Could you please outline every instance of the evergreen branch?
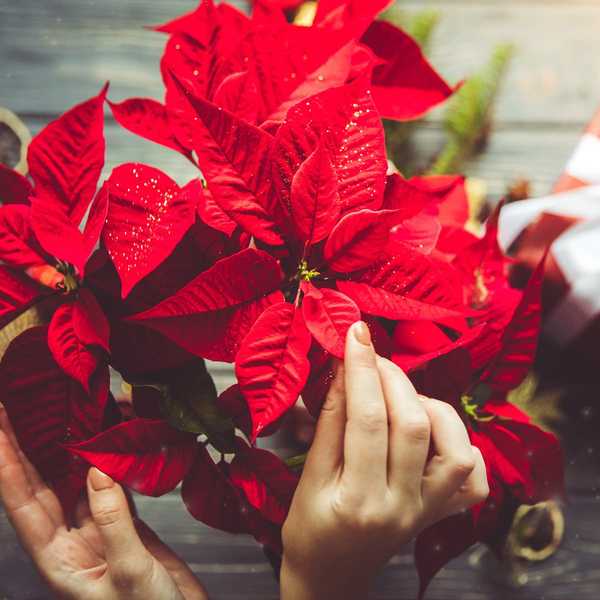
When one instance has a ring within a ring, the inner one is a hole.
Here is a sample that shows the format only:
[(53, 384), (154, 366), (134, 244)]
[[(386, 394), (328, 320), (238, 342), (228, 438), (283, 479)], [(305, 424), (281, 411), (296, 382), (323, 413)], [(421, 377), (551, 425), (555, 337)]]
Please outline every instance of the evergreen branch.
[(480, 72), (469, 78), (450, 100), (444, 118), (444, 126), (448, 135), (446, 145), (436, 159), (429, 172), (431, 174), (442, 174), (460, 171), (464, 162), (484, 146), (490, 131), (493, 108), (503, 78), (513, 53), (513, 45), (503, 43), (495, 48), (487, 64)]

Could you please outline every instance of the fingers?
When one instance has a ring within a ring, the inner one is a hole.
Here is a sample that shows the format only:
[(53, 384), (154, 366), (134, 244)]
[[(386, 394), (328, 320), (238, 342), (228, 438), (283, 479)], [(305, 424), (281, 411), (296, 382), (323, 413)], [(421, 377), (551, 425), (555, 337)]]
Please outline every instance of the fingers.
[(426, 509), (431, 514), (440, 514), (448, 501), (467, 480), (474, 470), (476, 465), (476, 459), (464, 424), (452, 406), (447, 403), (427, 398), (422, 401), (431, 423), (431, 432), (435, 453), (427, 465), (423, 478), (422, 494)]
[(360, 483), (364, 490), (372, 486), (387, 486), (388, 417), (374, 349), (372, 345), (368, 328), (364, 322), (356, 322), (349, 330), (346, 341), (345, 360), (345, 379), (347, 419), (344, 447), (344, 459), (343, 476), (347, 475), (353, 480)]
[(346, 405), (344, 376), (344, 365), (339, 361), (336, 365), (336, 372), (320, 414), (313, 442), (307, 457), (302, 477), (309, 477), (316, 482), (328, 482), (342, 465), (343, 458), (344, 435), (346, 424)]
[(92, 466), (88, 474), (87, 484), (90, 510), (103, 542), (111, 579), (116, 586), (126, 587), (134, 581), (137, 585), (148, 582), (152, 574), (153, 561), (137, 534), (123, 489), (108, 476)]
[(0, 429), (0, 499), (4, 505), (7, 515), (15, 530), (25, 550), (36, 560), (40, 555), (42, 551), (51, 541), (56, 530), (54, 523), (35, 495), (21, 461), (7, 434)]
[(170, 547), (163, 543), (156, 533), (144, 522), (139, 519), (135, 519), (135, 527), (142, 541), (147, 549), (166, 569), (180, 590), (194, 590), (198, 599), (207, 600), (208, 597), (202, 586), (189, 567)]
[(472, 472), (467, 479), (446, 505), (443, 512), (437, 518), (441, 519), (447, 516), (458, 513), (486, 500), (489, 494), (489, 488), (485, 463), (479, 448), (472, 446), (472, 450), (475, 458), (475, 466)]
[(389, 423), (388, 480), (389, 489), (399, 489), (421, 498), (421, 483), (428, 455), (430, 440), (430, 422), (429, 417), (411, 382), (402, 370), (390, 361), (378, 356), (377, 363), (386, 404)]
[(56, 495), (43, 480), (35, 468), (20, 448), (16, 437), (4, 406), (0, 402), (0, 429), (5, 432), (15, 451), (22, 465), (28, 480), (31, 486), (33, 493), (42, 505), (54, 523), (56, 527), (63, 525), (65, 521), (61, 505)]

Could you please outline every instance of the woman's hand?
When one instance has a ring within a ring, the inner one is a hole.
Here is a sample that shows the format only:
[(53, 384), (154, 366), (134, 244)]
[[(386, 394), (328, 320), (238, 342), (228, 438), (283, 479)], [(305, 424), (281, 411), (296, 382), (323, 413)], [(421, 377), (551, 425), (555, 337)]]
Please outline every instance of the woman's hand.
[(184, 562), (169, 548), (163, 544), (153, 531), (141, 521), (132, 519), (127, 500), (122, 488), (110, 478), (95, 468), (90, 469), (87, 483), (88, 497), (81, 500), (76, 510), (75, 527), (68, 528), (59, 502), (55, 494), (42, 480), (20, 449), (4, 408), (0, 404), (0, 498), (25, 550), (29, 553), (39, 571), (57, 597), (62, 599), (111, 600), (121, 599), (136, 600), (205, 600), (207, 596), (203, 588)]
[[(282, 600), (366, 599), (373, 575), (403, 546), (425, 527), (445, 517), (484, 500), (488, 493), (485, 465), (478, 449), (471, 446), (464, 424), (451, 406), (442, 402), (418, 396), (406, 375), (393, 363), (375, 355), (365, 323), (357, 323), (351, 327), (347, 339), (344, 366), (340, 364), (318, 422), (315, 436), (283, 532), (284, 556), (281, 575)], [(428, 460), (431, 441), (435, 454)]]

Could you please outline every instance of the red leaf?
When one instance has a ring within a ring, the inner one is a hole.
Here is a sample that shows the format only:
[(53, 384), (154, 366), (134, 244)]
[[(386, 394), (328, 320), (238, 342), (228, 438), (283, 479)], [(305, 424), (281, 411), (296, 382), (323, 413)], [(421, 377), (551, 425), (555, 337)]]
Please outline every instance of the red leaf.
[(197, 458), (192, 468), (184, 480), (181, 493), (188, 510), (193, 517), (212, 527), (233, 533), (250, 533), (262, 544), (281, 552), (281, 528), (263, 518), (247, 501), (229, 479), (229, 465), (223, 461), (216, 465), (204, 447), (199, 446)]
[(291, 190), (291, 212), (294, 225), (301, 241), (311, 244), (316, 244), (328, 236), (338, 218), (340, 209), (336, 175), (327, 152), (321, 143), (316, 150), (301, 164), (292, 181)]
[(438, 104), (446, 100), (454, 91), (437, 73), (426, 60), (419, 45), (408, 35), (387, 21), (376, 21), (371, 24), (361, 41), (372, 49), (378, 57), (386, 62), (375, 67), (372, 77), (374, 101), (381, 115), (387, 119), (410, 120), (420, 117)]
[(359, 80), (351, 84), (331, 89), (309, 98), (290, 109), (276, 136), (272, 154), (274, 186), (281, 206), (290, 206), (290, 186), (296, 172), (322, 140), (330, 156), (337, 179), (342, 212), (363, 208), (379, 209), (382, 201), (387, 168), (383, 128), (378, 114), (363, 81)]
[(249, 533), (247, 519), (247, 510), (242, 501), (239, 494), (227, 477), (226, 473), (227, 463), (215, 464), (204, 446), (198, 446), (197, 457), (183, 483), (181, 492), (183, 500), (190, 514), (196, 519), (212, 527), (232, 533)]
[(302, 311), (306, 326), (313, 336), (326, 351), (343, 360), (347, 332), (350, 326), (361, 318), (360, 310), (354, 302), (345, 294), (326, 288), (318, 289), (308, 282), (303, 285), (304, 294), (302, 302)]
[(388, 219), (391, 215), (386, 211), (376, 211), (368, 209), (363, 209), (346, 215), (340, 220), (331, 233), (324, 247), (324, 256), (330, 268), (337, 272), (346, 273), (366, 268), (376, 262), (380, 257), (388, 241), (390, 233), (390, 223)]
[(261, 99), (259, 95), (256, 76), (252, 70), (242, 72), (234, 73), (226, 77), (221, 83), (215, 92), (213, 99), (213, 103), (223, 108), (247, 122), (253, 124), (257, 123)]
[(48, 327), (36, 327), (27, 330), (11, 342), (0, 364), (0, 384), (2, 391), (2, 399), (22, 449), (46, 480), (52, 484), (67, 510), (73, 507), (85, 483), (86, 468), (59, 445), (69, 441), (82, 441), (98, 433), (102, 424), (108, 392), (108, 368), (99, 370), (92, 387), (94, 393), (89, 397), (80, 385), (64, 374), (53, 359), (47, 343)]
[(42, 257), (43, 253), (33, 234), (31, 226), (31, 210), (29, 206), (23, 205), (5, 205), (0, 208), (0, 260), (11, 266), (23, 269), (33, 266), (41, 266), (46, 264), (46, 260)]
[(202, 190), (202, 197), (198, 203), (197, 209), (200, 220), (214, 229), (223, 233), (229, 237), (231, 237), (238, 225), (227, 216), (227, 215), (215, 201), (207, 187)]
[(243, 340), (259, 316), (269, 307), (284, 300), (281, 292), (277, 291), (263, 297), (245, 302), (222, 310), (186, 315), (182, 317), (158, 317), (145, 320), (143, 324), (154, 329), (173, 341), (187, 351), (197, 356), (217, 361), (233, 362)]
[(218, 23), (218, 15), (212, 0), (200, 0), (198, 7), (194, 10), (172, 20), (162, 25), (155, 26), (153, 30), (169, 34), (185, 34), (204, 46), (208, 46)]
[(132, 98), (119, 103), (108, 103), (116, 121), (125, 128), (139, 136), (177, 151), (192, 160), (190, 151), (181, 144), (176, 138), (171, 125), (166, 107), (153, 99), (143, 98)]
[(354, 300), (361, 311), (365, 313), (395, 320), (405, 320), (410, 321), (421, 320), (442, 322), (450, 318), (464, 316), (464, 313), (432, 303), (424, 302), (362, 283), (341, 280), (336, 283), (339, 290)]
[(36, 300), (42, 295), (44, 289), (24, 274), (12, 270), (4, 265), (0, 265), (0, 328), (32, 304)]
[(246, 249), (218, 261), (212, 267), (200, 274), (175, 294), (149, 310), (131, 317), (132, 320), (143, 320), (179, 317), (220, 310), (236, 306), (248, 301), (257, 299), (276, 290), (282, 281), (282, 273), (278, 262), (263, 250)]
[(238, 384), (234, 384), (221, 393), (217, 400), (218, 407), (233, 420), (235, 426), (239, 429), (250, 439), (252, 426), (250, 414), (243, 394)]
[(238, 451), (230, 466), (230, 478), (234, 485), (242, 490), (250, 504), (255, 508), (268, 520), (278, 525), (282, 525), (287, 516), (294, 492), (298, 482), (298, 476), (291, 472), (282, 460), (270, 451), (255, 448), (246, 447)]
[(380, 288), (388, 292), (432, 305), (456, 311), (465, 312), (465, 307), (463, 301), (463, 286), (459, 270), (445, 262), (423, 254), (410, 248), (399, 245), (395, 250), (395, 254), (377, 263), (353, 280), (362, 283), (366, 283), (374, 288)]
[(512, 318), (503, 333), (499, 352), (481, 375), (481, 381), (491, 386), (494, 390), (507, 392), (516, 387), (523, 381), (530, 369), (535, 358), (542, 317), (542, 287), (544, 274), (545, 256), (532, 275), (524, 291), (520, 302), (515, 310)]
[(272, 245), (282, 245), (283, 241), (274, 228), (274, 224), (261, 202), (260, 196), (265, 194), (271, 179), (270, 172), (271, 162), (267, 159), (273, 136), (239, 119), (230, 113), (198, 97), (191, 95), (174, 77), (174, 80), (186, 97), (195, 114), (193, 121), (193, 142), (199, 165), (215, 201), (230, 217), (258, 239)]
[(101, 363), (101, 356), (97, 349), (108, 351), (109, 326), (105, 316), (93, 295), (87, 289), (81, 289), (77, 298), (60, 306), (53, 315), (48, 332), (48, 345), (56, 362), (67, 374), (79, 382), (88, 393), (90, 392), (90, 379)]
[(110, 195), (107, 220), (101, 237), (117, 270), (122, 283), (122, 298), (126, 297), (134, 286), (171, 254), (178, 243), (194, 222), (196, 206), (200, 196), (199, 183), (193, 181), (182, 189), (164, 173), (147, 165), (131, 163), (119, 166), (113, 171), (107, 184)]
[(454, 341), (449, 340), (448, 344), (421, 354), (415, 354), (394, 350), (390, 359), (405, 371), (412, 371), (422, 366), (430, 361), (450, 353), (457, 349), (466, 347), (479, 337), (484, 329), (484, 325), (480, 325), (467, 330), (459, 338)]
[(241, 346), (236, 359), (236, 373), (238, 381), (248, 403), (252, 417), (253, 431), (253, 438), (268, 425), (275, 421), (295, 403), (308, 377), (309, 365), (306, 355), (310, 346), (311, 338), (300, 311), (290, 304), (283, 302), (269, 307), (255, 322)]
[(294, 26), (284, 22), (280, 24), (272, 23), (267, 26), (256, 24), (243, 39), (239, 51), (242, 64), (253, 66), (261, 100), (261, 110), (258, 119), (260, 123), (282, 121), (291, 107), (310, 96), (336, 86), (344, 84), (350, 75), (354, 44), (347, 44), (344, 32), (335, 32), (309, 27)]
[(197, 443), (194, 435), (179, 431), (173, 428), (164, 421), (137, 418), (117, 425), (81, 443), (65, 445), (68, 450), (96, 467), (120, 483), (127, 486), (141, 494), (157, 497), (165, 494), (174, 489), (182, 480), (190, 469), (195, 457)]
[(31, 176), (35, 184), (35, 194), (53, 202), (58, 209), (65, 213), (72, 223), (79, 225), (95, 193), (99, 177), (104, 164), (105, 143), (103, 130), (104, 126), (103, 106), (107, 90), (107, 85), (99, 95), (73, 108), (47, 126), (34, 138), (29, 147), (28, 158)]
[(84, 276), (86, 263), (96, 246), (107, 215), (108, 205), (108, 194), (105, 186), (96, 195), (89, 212), (84, 232), (82, 233), (77, 225), (71, 222), (58, 206), (48, 198), (41, 196), (36, 196), (32, 199), (31, 208), (31, 223), (36, 236), (45, 251), (52, 256), (75, 266), (80, 276)]
[(354, 39), (360, 36), (375, 17), (391, 4), (393, 0), (320, 0), (314, 22), (322, 27), (326, 27), (329, 29), (345, 29), (348, 39)]
[(1, 163), (0, 164), (0, 204), (27, 204), (29, 197), (33, 191), (33, 189), (28, 179), (16, 171)]
[(319, 415), (332, 381), (335, 375), (333, 361), (333, 357), (315, 341), (311, 346), (308, 356), (310, 364), (310, 373), (306, 383), (301, 393), (302, 399), (308, 411), (313, 418), (317, 419)]

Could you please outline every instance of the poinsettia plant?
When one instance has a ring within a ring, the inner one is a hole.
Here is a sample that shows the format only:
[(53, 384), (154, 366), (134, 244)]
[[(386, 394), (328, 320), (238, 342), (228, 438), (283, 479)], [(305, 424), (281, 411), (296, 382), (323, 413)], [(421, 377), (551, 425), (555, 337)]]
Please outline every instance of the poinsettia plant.
[[(422, 392), (455, 405), (486, 461), (492, 494), (484, 505), (434, 526), (420, 535), (415, 552), (423, 587), (444, 563), (476, 541), (497, 544), (516, 505), (558, 495), (563, 487), (559, 444), (507, 401), (507, 393), (524, 379), (535, 353), (540, 320), (540, 269), (523, 292), (510, 287), (507, 277), (509, 262), (497, 245), (496, 215), (481, 239), (466, 230), (469, 210), (462, 176), (405, 178), (388, 170), (382, 119), (413, 120), (451, 95), (454, 89), (441, 79), (409, 36), (389, 23), (373, 20), (390, 2), (321, 0), (312, 26), (290, 25), (281, 11), (291, 3), (258, 1), (250, 18), (227, 4), (203, 0), (196, 10), (155, 29), (169, 35), (160, 68), (165, 86), (165, 103), (141, 98), (109, 103), (106, 91), (70, 110), (37, 134), (29, 150), (29, 177), (0, 169), (0, 320), (11, 327), (13, 339), (0, 362), (3, 401), (25, 452), (59, 493), (68, 511), (83, 490), (86, 468), (91, 463), (138, 493), (159, 497), (181, 485), (182, 498), (193, 517), (223, 531), (252, 534), (273, 553), (281, 552), (280, 533), (300, 474), (273, 453), (257, 447), (257, 437), (273, 434), (300, 396), (317, 419), (332, 376), (333, 359), (342, 357), (348, 326), (362, 318), (370, 327), (376, 350), (406, 370)], [(137, 163), (120, 165), (100, 184), (104, 160), (104, 104), (120, 124), (137, 134), (182, 154), (199, 168), (198, 177), (182, 187), (156, 167)], [(204, 360), (233, 362), (237, 383), (218, 395)], [(109, 368), (131, 383), (131, 415), (120, 412), (109, 389)], [(35, 311), (37, 326), (19, 330), (22, 314)]]

